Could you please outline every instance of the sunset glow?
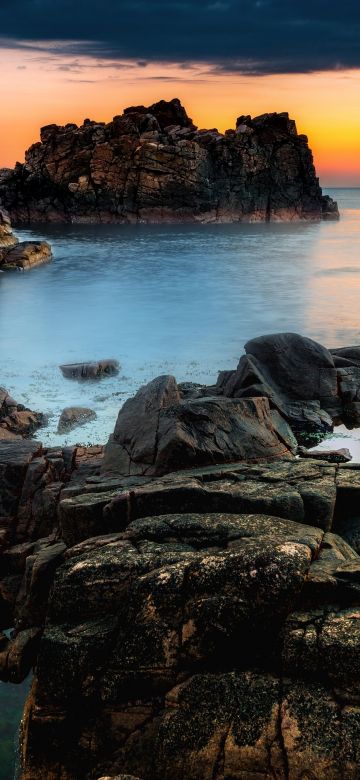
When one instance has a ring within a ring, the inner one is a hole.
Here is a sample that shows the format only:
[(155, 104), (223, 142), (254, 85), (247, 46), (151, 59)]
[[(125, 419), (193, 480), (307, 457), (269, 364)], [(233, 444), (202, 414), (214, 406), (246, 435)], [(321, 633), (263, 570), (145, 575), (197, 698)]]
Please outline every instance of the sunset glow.
[(255, 115), (270, 111), (287, 111), (297, 122), (298, 131), (308, 135), (322, 186), (360, 186), (360, 104), (358, 99), (360, 83), (360, 70), (342, 70), (309, 74), (250, 76), (219, 72), (209, 64), (152, 64), (103, 60), (87, 57), (69, 57), (34, 50), (30, 46), (23, 48), (2, 48), (0, 59), (1, 72), (0, 79), (3, 111), (0, 132), (0, 166), (12, 167), (17, 160), (23, 161), (25, 149), (39, 139), (39, 127), (49, 123), (82, 122), (85, 117), (106, 122), (131, 104), (150, 104), (160, 99), (179, 97), (198, 127), (217, 127), (222, 131), (235, 125), (236, 117), (241, 113)]

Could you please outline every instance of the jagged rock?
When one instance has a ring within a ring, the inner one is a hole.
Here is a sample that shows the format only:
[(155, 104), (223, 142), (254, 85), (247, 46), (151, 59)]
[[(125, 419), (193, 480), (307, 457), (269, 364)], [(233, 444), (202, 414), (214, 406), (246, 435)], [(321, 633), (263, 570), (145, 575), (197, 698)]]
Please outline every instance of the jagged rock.
[(338, 217), (337, 205), (327, 196), (322, 196), (306, 136), (297, 134), (295, 123), (286, 113), (239, 117), (236, 130), (222, 134), (215, 129), (198, 131), (177, 98), (168, 102), (163, 100), (148, 107), (133, 105), (107, 124), (85, 120), (81, 127), (71, 124), (60, 126), (52, 124), (41, 129), (40, 142), (32, 145), (25, 155), (25, 165), (17, 164), (14, 171), (0, 176), (0, 197), (14, 220), (25, 223), (37, 221), (64, 222), (151, 222), (197, 221), (208, 222), (310, 220)]
[(184, 468), (243, 460), (257, 461), (282, 457), (291, 457), (296, 449), (296, 443), (285, 421), (271, 416), (268, 400), (264, 398), (258, 399), (198, 398), (181, 400), (175, 379), (170, 376), (162, 376), (143, 386), (133, 398), (126, 401), (118, 416), (114, 432), (106, 448), (103, 471), (126, 475), (157, 475)]
[(109, 359), (103, 359), (105, 360), (79, 363), (67, 364), (63, 364), (59, 367), (66, 378), (77, 379), (96, 379), (104, 376), (116, 374), (118, 373), (120, 366), (117, 360)]
[(339, 212), (337, 204), (331, 197), (327, 195), (322, 195), (322, 219), (327, 220), (339, 220)]
[(17, 243), (15, 247), (10, 247), (2, 257), (0, 261), (2, 270), (10, 270), (14, 269), (27, 270), (36, 266), (49, 262), (52, 258), (52, 250), (50, 245), (46, 241), (39, 242), (28, 241)]
[(30, 437), (37, 429), (43, 425), (45, 421), (45, 417), (42, 413), (34, 412), (19, 404), (10, 396), (4, 388), (0, 387), (0, 441), (9, 441), (25, 437)]
[(85, 424), (92, 420), (96, 419), (96, 413), (91, 409), (84, 407), (67, 407), (62, 412), (59, 419), (58, 428), (58, 433), (65, 433), (77, 427)]
[(220, 373), (217, 384), (217, 392), (228, 397), (256, 397), (263, 396), (268, 397), (272, 407), (276, 408), (288, 421), (294, 432), (298, 435), (318, 432), (325, 433), (333, 430), (333, 420), (341, 416), (342, 402), (338, 395), (337, 373), (332, 355), (327, 349), (310, 339), (293, 333), (279, 333), (256, 338), (245, 345), (246, 355), (241, 357), (236, 371)]

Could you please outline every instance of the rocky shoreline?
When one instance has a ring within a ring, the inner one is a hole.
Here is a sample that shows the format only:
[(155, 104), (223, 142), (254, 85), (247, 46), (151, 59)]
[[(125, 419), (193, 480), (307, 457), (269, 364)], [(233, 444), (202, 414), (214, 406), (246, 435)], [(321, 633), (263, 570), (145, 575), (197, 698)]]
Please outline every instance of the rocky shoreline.
[(308, 437), (321, 436), (342, 418), (359, 425), (360, 347), (331, 350), (296, 334), (278, 334), (250, 340), (236, 370), (221, 373), (215, 386), (178, 385), (174, 377), (164, 376), (151, 381), (121, 408), (113, 434), (105, 447), (43, 448), (40, 442), (25, 438), (0, 442), (1, 526), (0, 628), (15, 627), (10, 640), (3, 634), (0, 645), (0, 679), (18, 684), (34, 666), (34, 679), (23, 719), (21, 746), (23, 780), (92, 780), (133, 776), (145, 780), (281, 779), (358, 780), (360, 713), (359, 633), (360, 629), (360, 464), (346, 463), (344, 453), (335, 464), (298, 448)]
[(0, 207), (0, 272), (5, 271), (24, 271), (52, 260), (52, 251), (50, 245), (44, 241), (27, 241), (19, 242), (15, 235), (13, 234), (9, 215), (4, 209)]
[(329, 196), (322, 195), (306, 135), (298, 135), (295, 122), (285, 113), (266, 114), (252, 118), (248, 115), (239, 115), (235, 127), (222, 134), (216, 129), (197, 129), (178, 99), (167, 101), (162, 100), (148, 107), (131, 106), (107, 124), (86, 119), (80, 127), (72, 123), (62, 126), (51, 124), (41, 129), (40, 142), (34, 144), (26, 151), (24, 164), (17, 163), (14, 169), (0, 170), (0, 199), (15, 224), (29, 224), (34, 222), (77, 223), (239, 222), (319, 220), (340, 218), (337, 205)]

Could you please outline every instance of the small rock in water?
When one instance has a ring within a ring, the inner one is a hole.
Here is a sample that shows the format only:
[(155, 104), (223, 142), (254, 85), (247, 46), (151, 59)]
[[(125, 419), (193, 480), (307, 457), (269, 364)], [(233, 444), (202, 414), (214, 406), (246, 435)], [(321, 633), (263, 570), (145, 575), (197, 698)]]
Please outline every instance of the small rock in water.
[(4, 270), (10, 270), (14, 269), (25, 270), (47, 262), (52, 259), (52, 252), (51, 247), (46, 241), (38, 242), (27, 242), (29, 241), (19, 243), (6, 252), (6, 254), (2, 261)]
[(91, 409), (84, 407), (67, 407), (62, 411), (58, 425), (58, 433), (65, 433), (92, 420), (96, 419), (96, 413)]
[(70, 364), (64, 364), (60, 365), (60, 368), (64, 376), (64, 377), (72, 379), (96, 379), (105, 375), (113, 375), (119, 372), (120, 365), (117, 360), (109, 359), (105, 359), (100, 361), (74, 363)]

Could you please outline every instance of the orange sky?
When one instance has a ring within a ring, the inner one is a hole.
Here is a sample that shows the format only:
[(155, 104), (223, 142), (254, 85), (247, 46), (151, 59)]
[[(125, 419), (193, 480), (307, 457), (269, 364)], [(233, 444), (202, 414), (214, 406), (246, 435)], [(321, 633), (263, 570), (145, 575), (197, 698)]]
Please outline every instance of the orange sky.
[(72, 58), (29, 49), (0, 49), (0, 91), (1, 97), (0, 166), (13, 166), (16, 160), (23, 161), (24, 150), (39, 137), (39, 127), (52, 122), (61, 124), (71, 121), (81, 123), (85, 117), (107, 121), (129, 104), (149, 104), (163, 98), (179, 97), (198, 127), (217, 127), (221, 131), (234, 126), (236, 117), (241, 113), (255, 115), (269, 111), (287, 111), (296, 120), (299, 131), (308, 135), (322, 186), (360, 186), (360, 70), (255, 77), (216, 74), (209, 65), (183, 66), (159, 64), (143, 66), (130, 63), (114, 63), (83, 57)]

